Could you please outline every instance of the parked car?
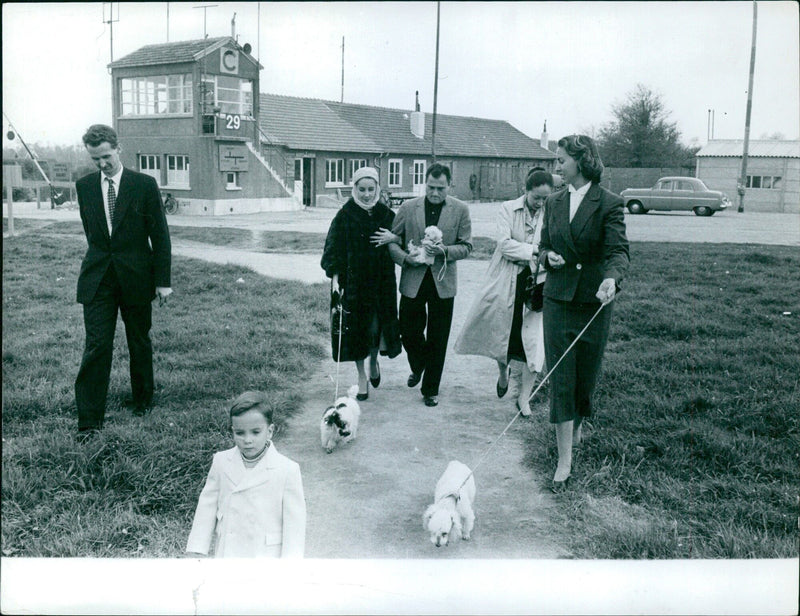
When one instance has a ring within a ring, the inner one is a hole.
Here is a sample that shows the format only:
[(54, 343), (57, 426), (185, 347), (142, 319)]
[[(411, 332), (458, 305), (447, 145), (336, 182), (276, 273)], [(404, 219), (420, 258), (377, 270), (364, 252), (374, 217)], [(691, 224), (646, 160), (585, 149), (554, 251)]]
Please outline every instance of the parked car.
[(732, 206), (731, 202), (725, 193), (709, 189), (700, 179), (688, 177), (663, 177), (651, 188), (629, 188), (621, 192), (625, 205), (632, 214), (644, 214), (651, 210), (674, 211), (692, 211), (698, 216), (710, 216), (717, 212)]

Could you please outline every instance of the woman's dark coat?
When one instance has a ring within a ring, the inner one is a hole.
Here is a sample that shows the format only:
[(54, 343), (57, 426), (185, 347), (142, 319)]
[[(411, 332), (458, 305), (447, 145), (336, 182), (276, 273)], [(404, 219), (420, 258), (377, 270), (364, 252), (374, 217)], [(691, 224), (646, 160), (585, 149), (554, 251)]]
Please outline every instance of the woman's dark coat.
[(343, 304), (345, 311), (345, 332), (342, 337), (342, 346), (338, 361), (354, 361), (366, 358), (369, 353), (369, 317), (375, 311), (378, 316), (379, 329), (382, 339), (381, 354), (395, 357), (400, 353), (401, 347), (397, 308), (397, 291), (395, 267), (386, 246), (375, 247), (370, 241), (370, 237), (381, 227), (391, 229), (395, 214), (392, 210), (381, 203), (377, 203), (370, 213), (358, 206), (351, 197), (331, 221), (320, 264), (329, 278), (338, 273), (339, 285), (344, 289)]

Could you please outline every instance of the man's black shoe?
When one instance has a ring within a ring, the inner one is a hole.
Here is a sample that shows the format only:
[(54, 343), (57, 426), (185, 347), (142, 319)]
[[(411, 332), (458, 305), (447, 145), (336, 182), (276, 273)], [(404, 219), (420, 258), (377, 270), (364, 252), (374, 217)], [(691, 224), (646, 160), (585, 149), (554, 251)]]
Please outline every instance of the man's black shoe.
[(77, 442), (82, 444), (90, 441), (97, 436), (100, 432), (98, 428), (91, 427), (89, 428), (80, 428), (76, 436)]
[(146, 415), (151, 413), (152, 409), (152, 405), (146, 405), (140, 404), (135, 407), (133, 411), (133, 415), (137, 417), (142, 417)]
[(429, 407), (434, 407), (438, 405), (438, 397), (436, 396), (424, 396), (424, 404)]
[(412, 372), (409, 376), (407, 380), (407, 385), (412, 388), (416, 386), (420, 381), (422, 377), (421, 373), (420, 375), (417, 374)]

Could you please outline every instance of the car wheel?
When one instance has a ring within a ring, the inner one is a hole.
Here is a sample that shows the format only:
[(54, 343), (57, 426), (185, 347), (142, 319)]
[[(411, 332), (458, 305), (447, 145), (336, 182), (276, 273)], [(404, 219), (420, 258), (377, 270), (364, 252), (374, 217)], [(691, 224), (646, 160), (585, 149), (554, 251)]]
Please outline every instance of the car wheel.
[(645, 209), (639, 201), (632, 201), (627, 204), (628, 209), (631, 214), (643, 214), (649, 211)]
[(694, 213), (698, 216), (710, 216), (714, 213), (712, 209), (706, 206), (698, 206), (693, 209)]

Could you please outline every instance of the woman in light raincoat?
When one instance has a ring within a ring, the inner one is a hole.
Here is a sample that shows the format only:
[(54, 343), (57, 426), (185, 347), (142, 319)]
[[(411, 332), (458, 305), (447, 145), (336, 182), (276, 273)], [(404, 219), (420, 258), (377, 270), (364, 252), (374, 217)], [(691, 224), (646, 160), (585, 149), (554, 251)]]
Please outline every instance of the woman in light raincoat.
[[(544, 352), (541, 310), (531, 312), (524, 304), (524, 291), (531, 272), (531, 262), (536, 267), (538, 248), (544, 216), (544, 202), (552, 192), (554, 183), (552, 175), (541, 168), (534, 168), (527, 174), (525, 194), (514, 200), (505, 202), (501, 205), (497, 223), (497, 245), (487, 272), (485, 286), (472, 305), (455, 345), (455, 351), (460, 354), (482, 355), (496, 360), (499, 374), (496, 386), (497, 395), (502, 398), (508, 390), (508, 367), (511, 360), (522, 362), (522, 378), (516, 403), (521, 415), (530, 415), (529, 400), (537, 375), (541, 376), (544, 366)], [(543, 282), (546, 272), (539, 271), (537, 282)]]

